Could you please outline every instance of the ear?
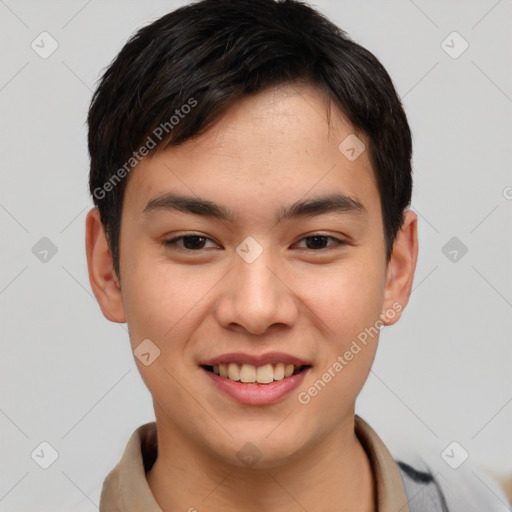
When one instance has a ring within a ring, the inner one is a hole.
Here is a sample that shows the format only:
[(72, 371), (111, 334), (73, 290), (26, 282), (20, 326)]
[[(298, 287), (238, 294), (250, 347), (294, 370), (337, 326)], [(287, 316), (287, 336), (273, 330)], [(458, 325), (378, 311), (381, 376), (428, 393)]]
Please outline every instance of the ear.
[(113, 269), (113, 260), (100, 216), (98, 208), (93, 208), (88, 213), (86, 219), (86, 253), (90, 285), (97, 300), (104, 316), (109, 320), (113, 322), (122, 323), (126, 322), (126, 320), (119, 281)]
[(398, 232), (394, 242), (391, 257), (388, 263), (383, 308), (381, 316), (384, 325), (392, 325), (398, 321), (403, 310), (407, 305), (410, 295), (416, 267), (418, 252), (417, 215), (411, 210), (405, 211), (405, 218), (402, 227)]

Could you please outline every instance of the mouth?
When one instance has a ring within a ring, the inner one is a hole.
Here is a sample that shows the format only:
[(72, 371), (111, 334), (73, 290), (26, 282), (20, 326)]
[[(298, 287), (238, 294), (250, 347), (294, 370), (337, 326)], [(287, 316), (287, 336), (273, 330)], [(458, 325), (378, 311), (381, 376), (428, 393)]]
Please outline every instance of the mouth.
[(235, 382), (251, 385), (267, 385), (279, 381), (288, 379), (312, 367), (309, 364), (299, 365), (288, 363), (269, 363), (258, 366), (244, 363), (242, 364), (232, 362), (230, 363), (223, 363), (212, 365), (200, 365), (205, 370), (218, 376), (229, 380)]
[(303, 359), (297, 356), (283, 352), (269, 352), (261, 354), (252, 354), (241, 352), (232, 352), (216, 356), (200, 362), (199, 367), (204, 375), (211, 384), (226, 397), (242, 404), (260, 406), (274, 404), (289, 397), (304, 381), (312, 370), (311, 360)]

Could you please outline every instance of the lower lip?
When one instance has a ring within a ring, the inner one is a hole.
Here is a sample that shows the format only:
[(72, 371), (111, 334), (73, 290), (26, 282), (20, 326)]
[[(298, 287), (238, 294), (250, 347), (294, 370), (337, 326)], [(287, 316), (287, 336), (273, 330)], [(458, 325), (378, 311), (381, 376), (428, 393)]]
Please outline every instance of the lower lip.
[(249, 405), (262, 405), (271, 404), (279, 401), (301, 384), (310, 368), (309, 367), (296, 374), (268, 384), (248, 383), (243, 383), (234, 381), (216, 374), (203, 368), (202, 369), (220, 390), (238, 402)]

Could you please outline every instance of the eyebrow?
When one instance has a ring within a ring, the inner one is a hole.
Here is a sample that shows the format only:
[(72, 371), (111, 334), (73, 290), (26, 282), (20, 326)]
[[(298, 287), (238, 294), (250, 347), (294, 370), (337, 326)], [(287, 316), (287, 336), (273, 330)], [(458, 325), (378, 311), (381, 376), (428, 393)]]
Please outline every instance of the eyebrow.
[(289, 206), (283, 207), (277, 212), (276, 222), (301, 217), (312, 217), (333, 212), (340, 213), (367, 213), (366, 209), (360, 201), (354, 198), (344, 194), (337, 193), (324, 196), (297, 201)]
[(168, 193), (151, 199), (146, 205), (143, 210), (143, 214), (147, 214), (159, 211), (174, 210), (186, 213), (194, 214), (233, 222), (236, 218), (233, 212), (227, 208), (211, 201), (197, 197), (179, 195), (172, 193)]
[[(367, 210), (361, 202), (355, 198), (344, 194), (337, 193), (328, 195), (301, 200), (279, 209), (276, 215), (276, 223), (286, 220), (304, 217), (312, 217), (333, 212), (342, 213), (367, 213)], [(149, 200), (143, 210), (144, 215), (160, 211), (178, 211), (190, 214), (194, 214), (225, 221), (232, 223), (236, 222), (237, 216), (233, 211), (224, 206), (203, 198), (180, 195), (173, 193), (167, 193)]]

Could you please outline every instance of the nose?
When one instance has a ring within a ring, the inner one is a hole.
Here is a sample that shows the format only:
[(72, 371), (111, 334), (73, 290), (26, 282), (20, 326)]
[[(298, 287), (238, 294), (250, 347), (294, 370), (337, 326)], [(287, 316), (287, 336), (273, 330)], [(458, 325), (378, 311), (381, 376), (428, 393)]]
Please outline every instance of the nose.
[(292, 283), (287, 282), (287, 277), (285, 272), (277, 263), (270, 250), (265, 250), (255, 261), (249, 263), (236, 255), (234, 267), (223, 280), (219, 298), (216, 303), (215, 316), (218, 323), (226, 329), (242, 329), (256, 335), (264, 334), (269, 330), (277, 328), (279, 324), (290, 327), (297, 321), (299, 310), (299, 299), (293, 292)]

